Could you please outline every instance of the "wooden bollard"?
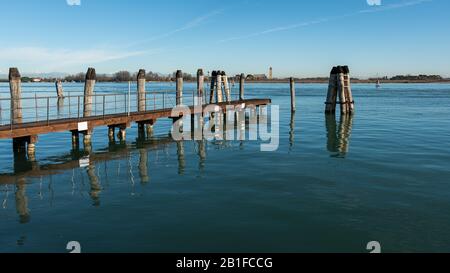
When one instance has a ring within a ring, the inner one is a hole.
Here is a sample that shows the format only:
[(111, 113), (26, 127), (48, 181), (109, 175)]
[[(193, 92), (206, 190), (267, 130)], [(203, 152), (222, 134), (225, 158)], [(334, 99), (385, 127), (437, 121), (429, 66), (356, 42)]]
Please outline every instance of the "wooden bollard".
[(138, 110), (139, 112), (146, 111), (146, 72), (144, 69), (140, 69), (137, 76), (137, 89), (138, 95), (137, 104)]
[(198, 69), (197, 74), (197, 91), (198, 101), (198, 105), (203, 105), (204, 84), (204, 76), (203, 71), (202, 69)]
[(348, 102), (346, 94), (345, 87), (344, 71), (343, 67), (339, 66), (337, 68), (338, 75), (337, 73), (337, 83), (339, 96), (341, 109), (341, 114), (347, 114), (349, 111), (348, 106)]
[(343, 66), (344, 76), (344, 78), (345, 94), (348, 105), (347, 107), (349, 113), (353, 113), (354, 111), (354, 101), (352, 93), (351, 84), (350, 71), (348, 66)]
[(333, 67), (330, 74), (329, 84), (327, 97), (326, 106), (326, 113), (335, 113), (336, 109), (337, 97), (337, 71), (338, 73), (337, 67)]
[(216, 84), (217, 76), (217, 71), (213, 71), (212, 74), (211, 78), (210, 93), (210, 104), (212, 104), (214, 99), (215, 94), (214, 93)]
[(230, 102), (231, 100), (231, 94), (229, 85), (228, 80), (228, 78), (225, 72), (223, 70), (222, 75), (222, 81), (223, 83), (225, 96), (226, 102)]
[(56, 92), (59, 99), (64, 97), (64, 94), (62, 82), (61, 80), (57, 80), (55, 83), (56, 88)]
[(85, 79), (84, 94), (84, 104), (83, 117), (87, 117), (91, 116), (92, 112), (93, 99), (93, 95), (96, 81), (96, 72), (94, 68), (89, 68), (86, 75)]
[(296, 97), (295, 82), (294, 78), (291, 77), (290, 80), (290, 85), (291, 103), (291, 112), (296, 112)]
[(222, 84), (222, 71), (220, 71), (217, 73), (216, 82), (216, 93), (217, 97), (216, 102), (219, 103), (223, 102)]
[(176, 73), (176, 106), (184, 104), (183, 103), (183, 74), (181, 70), (178, 70)]
[(16, 68), (10, 68), (9, 73), (10, 94), (11, 96), (11, 120), (12, 124), (17, 124), (22, 123), (22, 118), (23, 118), (22, 114), (21, 91), (21, 76), (18, 69)]
[(243, 72), (240, 76), (240, 85), (239, 100), (244, 100), (244, 90), (245, 80), (245, 76)]

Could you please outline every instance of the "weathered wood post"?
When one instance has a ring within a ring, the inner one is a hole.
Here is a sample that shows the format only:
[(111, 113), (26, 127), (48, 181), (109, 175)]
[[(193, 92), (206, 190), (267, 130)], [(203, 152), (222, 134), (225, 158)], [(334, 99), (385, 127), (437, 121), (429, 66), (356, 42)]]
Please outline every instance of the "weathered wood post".
[(225, 96), (226, 98), (226, 102), (231, 102), (231, 94), (229, 85), (228, 78), (225, 72), (223, 70), (222, 74), (222, 78), (224, 89)]
[(214, 99), (215, 94), (214, 93), (216, 84), (217, 76), (217, 71), (213, 71), (211, 77), (210, 94), (210, 102), (208, 103), (212, 104)]
[(11, 123), (14, 124), (18, 124), (22, 123), (22, 118), (23, 118), (22, 114), (21, 93), (21, 76), (18, 69), (16, 68), (10, 68), (9, 73), (10, 94), (11, 96)]
[(296, 112), (296, 94), (295, 85), (295, 81), (293, 77), (291, 77), (290, 80), (290, 85), (291, 103), (291, 112)]
[(340, 102), (341, 110), (341, 114), (346, 114), (349, 112), (348, 109), (348, 102), (345, 89), (346, 89), (344, 75), (344, 71), (343, 67), (339, 66), (337, 68), (338, 72), (337, 77), (338, 81), (338, 90)]
[(138, 95), (137, 104), (138, 110), (139, 112), (146, 111), (146, 72), (144, 69), (140, 69), (137, 76), (137, 89)]
[[(84, 92), (83, 117), (90, 117), (92, 114), (93, 97), (96, 80), (96, 72), (94, 68), (89, 68), (86, 74)], [(91, 139), (92, 135), (92, 131), (89, 127), (88, 129), (84, 134), (84, 139), (85, 149), (89, 149), (90, 147)]]
[(202, 69), (198, 69), (197, 74), (197, 91), (198, 101), (198, 105), (203, 105), (204, 84), (204, 76), (203, 71)]
[(56, 88), (56, 92), (59, 99), (64, 97), (64, 94), (62, 82), (61, 80), (57, 80), (55, 83)]
[(181, 70), (178, 70), (176, 73), (176, 106), (184, 104), (183, 103), (183, 74)]
[(223, 101), (222, 84), (222, 71), (218, 71), (217, 73), (216, 80), (216, 87), (217, 97), (216, 102), (218, 103), (222, 103)]
[(245, 76), (243, 72), (240, 76), (240, 85), (239, 100), (244, 100), (244, 92)]
[(94, 68), (89, 68), (86, 74), (85, 80), (84, 93), (83, 117), (87, 117), (91, 116), (92, 112), (93, 99), (93, 95), (96, 81), (96, 72)]
[(343, 66), (344, 76), (344, 83), (345, 93), (348, 105), (348, 109), (349, 113), (353, 113), (354, 111), (354, 101), (352, 93), (350, 71), (348, 66)]
[(335, 113), (336, 109), (337, 97), (337, 71), (338, 73), (337, 67), (333, 67), (330, 74), (329, 84), (327, 98), (326, 104), (326, 108), (325, 112), (329, 114), (331, 113)]

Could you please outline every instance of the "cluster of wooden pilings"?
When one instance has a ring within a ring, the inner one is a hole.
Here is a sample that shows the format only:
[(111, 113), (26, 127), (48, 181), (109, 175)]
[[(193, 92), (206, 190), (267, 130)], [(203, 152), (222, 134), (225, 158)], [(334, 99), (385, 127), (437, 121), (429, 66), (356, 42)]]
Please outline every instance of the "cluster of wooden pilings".
[(354, 112), (354, 102), (351, 88), (350, 73), (348, 66), (338, 66), (333, 68), (330, 74), (328, 93), (327, 97), (326, 106), (326, 110), (325, 110), (327, 114), (332, 114), (336, 112), (337, 99), (339, 96), (339, 101), (341, 114), (350, 114)]

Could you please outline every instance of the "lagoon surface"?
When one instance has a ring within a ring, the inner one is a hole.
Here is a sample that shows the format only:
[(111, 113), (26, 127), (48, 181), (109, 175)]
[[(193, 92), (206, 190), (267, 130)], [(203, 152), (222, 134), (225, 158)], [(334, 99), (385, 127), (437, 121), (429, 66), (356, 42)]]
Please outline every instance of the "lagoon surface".
[[(297, 112), (291, 120), (289, 84), (247, 84), (246, 98), (271, 98), (274, 105), (280, 105), (280, 146), (276, 152), (260, 152), (261, 141), (194, 141), (174, 142), (168, 136), (171, 123), (168, 119), (158, 120), (153, 138), (142, 142), (137, 140), (137, 125), (127, 130), (127, 143), (109, 144), (106, 127), (94, 131), (90, 165), (86, 166), (72, 149), (70, 132), (41, 135), (36, 149), (37, 165), (53, 170), (46, 175), (34, 176), (22, 162), (14, 163), (11, 140), (0, 140), (0, 252), (68, 252), (65, 247), (69, 241), (80, 241), (83, 252), (367, 252), (366, 246), (369, 241), (380, 241), (383, 252), (450, 252), (450, 84), (391, 84), (377, 90), (373, 85), (353, 84), (357, 112), (351, 117), (326, 117), (323, 110), (328, 85), (316, 84), (297, 85)], [(54, 94), (54, 84), (24, 84), (24, 91)], [(96, 89), (105, 92), (126, 92), (128, 84), (98, 84)], [(175, 89), (168, 84), (148, 82), (148, 90)], [(0, 86), (0, 98), (9, 98), (9, 86), (3, 82)], [(65, 91), (82, 91), (83, 84), (68, 84)], [(186, 83), (186, 90), (193, 90), (195, 85)]]

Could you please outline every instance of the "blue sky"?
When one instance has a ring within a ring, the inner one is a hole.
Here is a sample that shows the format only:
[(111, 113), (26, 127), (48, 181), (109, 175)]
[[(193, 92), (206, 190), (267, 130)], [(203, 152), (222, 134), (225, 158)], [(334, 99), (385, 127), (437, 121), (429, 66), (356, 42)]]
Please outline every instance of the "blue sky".
[(120, 70), (136, 71), (140, 68), (167, 74), (179, 68), (192, 74), (200, 67), (206, 70), (221, 69), (231, 74), (240, 73), (266, 73), (269, 67), (273, 65), (275, 77), (295, 76), (299, 77), (326, 76), (334, 64), (349, 64), (354, 76), (365, 77), (401, 74), (439, 74), (450, 77), (450, 0), (381, 0), (381, 5), (370, 6), (367, 0), (313, 0), (295, 1), (233, 0), (227, 1), (205, 0), (178, 0), (164, 1), (142, 0), (81, 0), (80, 5), (76, 5), (78, 0), (0, 0), (2, 7), (0, 22), (3, 37), (0, 41), (0, 73), (6, 73), (9, 67), (16, 66), (24, 73), (49, 72), (63, 72), (72, 73), (84, 71), (91, 65), (100, 73), (110, 73)]

